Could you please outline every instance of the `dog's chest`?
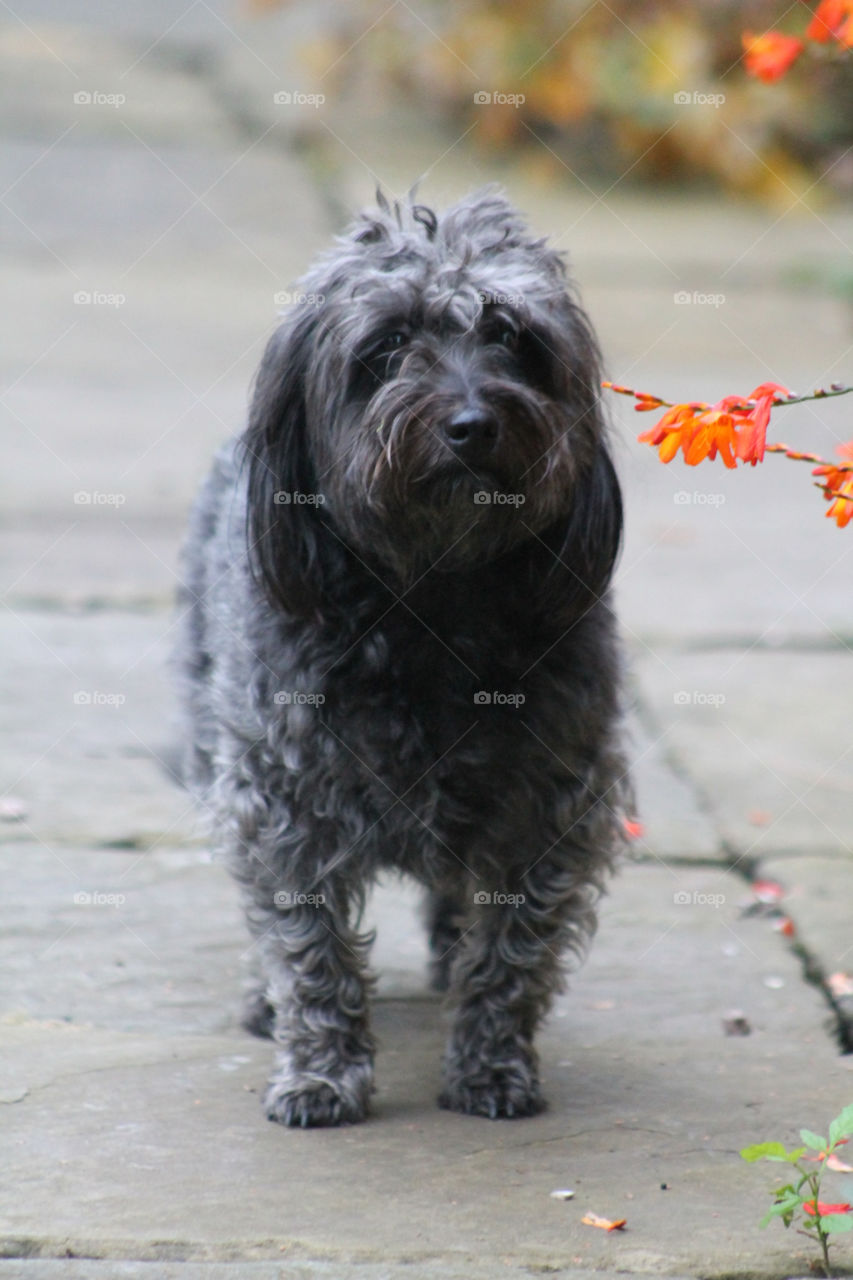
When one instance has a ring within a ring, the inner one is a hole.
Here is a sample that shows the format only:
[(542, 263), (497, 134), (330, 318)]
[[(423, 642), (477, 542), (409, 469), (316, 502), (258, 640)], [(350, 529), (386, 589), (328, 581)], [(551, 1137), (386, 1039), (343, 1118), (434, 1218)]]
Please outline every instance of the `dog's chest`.
[(494, 781), (495, 769), (503, 769), (515, 743), (524, 733), (520, 720), (526, 706), (532, 711), (541, 691), (538, 679), (526, 670), (541, 653), (508, 612), (472, 608), (468, 608), (416, 612), (399, 605), (346, 653), (327, 676), (323, 721), (328, 731), (357, 754), (367, 769), (396, 791), (428, 792), (464, 768), (473, 787), (477, 772)]

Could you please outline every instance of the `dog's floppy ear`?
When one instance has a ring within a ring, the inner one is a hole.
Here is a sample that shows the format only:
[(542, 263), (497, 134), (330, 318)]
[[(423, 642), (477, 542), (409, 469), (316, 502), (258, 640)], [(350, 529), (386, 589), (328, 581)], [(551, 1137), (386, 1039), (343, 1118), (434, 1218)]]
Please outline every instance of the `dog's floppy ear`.
[(309, 447), (306, 396), (306, 384), (318, 319), (318, 308), (305, 304), (274, 333), (267, 346), (256, 378), (248, 426), (243, 437), (247, 475), (247, 533), (250, 568), (272, 602), (297, 615), (310, 616), (316, 612), (323, 590), (323, 545), (329, 541), (317, 499), (318, 485)]
[[(600, 437), (591, 463), (580, 475), (574, 490), (572, 508), (568, 517), (550, 530), (545, 538), (555, 556), (542, 581), (543, 602), (560, 611), (564, 609), (574, 614), (588, 609), (607, 591), (620, 550), (623, 530), (623, 510), (620, 485), (605, 440)], [(560, 591), (555, 591), (556, 582), (561, 580)]]

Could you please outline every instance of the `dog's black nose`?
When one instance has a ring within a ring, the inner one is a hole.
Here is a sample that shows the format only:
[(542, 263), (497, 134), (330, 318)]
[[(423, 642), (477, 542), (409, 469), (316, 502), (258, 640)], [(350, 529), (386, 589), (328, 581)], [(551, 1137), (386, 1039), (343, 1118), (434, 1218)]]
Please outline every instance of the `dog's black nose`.
[(456, 454), (465, 459), (474, 459), (485, 456), (493, 450), (498, 438), (498, 424), (496, 418), (486, 408), (467, 408), (456, 413), (446, 426), (444, 432), (446, 440)]

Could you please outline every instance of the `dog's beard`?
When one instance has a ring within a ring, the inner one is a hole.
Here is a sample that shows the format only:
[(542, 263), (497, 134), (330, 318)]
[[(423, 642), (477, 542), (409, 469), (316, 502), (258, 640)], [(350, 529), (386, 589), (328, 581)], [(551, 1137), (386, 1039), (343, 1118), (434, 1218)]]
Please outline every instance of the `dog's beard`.
[(495, 378), (478, 388), (478, 394), (497, 418), (498, 438), (489, 456), (468, 460), (457, 455), (444, 437), (443, 428), (460, 406), (451, 396), (400, 381), (388, 383), (365, 405), (345, 406), (340, 413), (335, 454), (324, 471), (325, 515), (332, 519), (346, 541), (362, 553), (390, 567), (403, 582), (431, 568), (445, 573), (487, 562), (536, 535), (569, 511), (579, 466), (587, 450), (587, 434), (574, 414), (526, 385)]

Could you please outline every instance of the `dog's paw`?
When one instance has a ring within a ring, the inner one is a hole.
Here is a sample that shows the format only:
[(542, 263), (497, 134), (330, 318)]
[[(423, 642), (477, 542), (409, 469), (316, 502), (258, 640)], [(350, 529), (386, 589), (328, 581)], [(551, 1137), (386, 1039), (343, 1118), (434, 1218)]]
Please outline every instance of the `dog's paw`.
[(291, 1127), (327, 1127), (356, 1122), (364, 1118), (362, 1114), (354, 1114), (351, 1108), (347, 1108), (339, 1094), (330, 1086), (325, 1084), (301, 1090), (282, 1090), (274, 1083), (268, 1088), (264, 1102), (267, 1119)]
[(308, 1078), (301, 1079), (289, 1073), (270, 1080), (264, 1099), (265, 1111), (268, 1119), (289, 1127), (327, 1127), (357, 1123), (365, 1119), (368, 1113), (372, 1078), (372, 1073), (363, 1066), (357, 1066), (344, 1073), (341, 1080), (332, 1081)]
[(537, 1082), (510, 1070), (496, 1069), (486, 1077), (481, 1073), (470, 1079), (461, 1078), (448, 1083), (437, 1100), (442, 1108), (494, 1119), (512, 1119), (534, 1115), (542, 1111), (546, 1106)]

